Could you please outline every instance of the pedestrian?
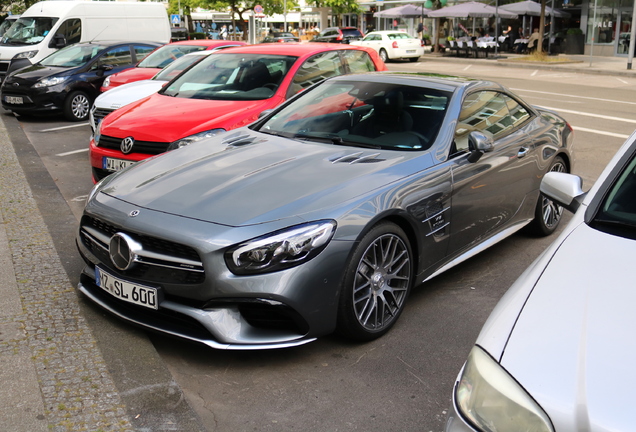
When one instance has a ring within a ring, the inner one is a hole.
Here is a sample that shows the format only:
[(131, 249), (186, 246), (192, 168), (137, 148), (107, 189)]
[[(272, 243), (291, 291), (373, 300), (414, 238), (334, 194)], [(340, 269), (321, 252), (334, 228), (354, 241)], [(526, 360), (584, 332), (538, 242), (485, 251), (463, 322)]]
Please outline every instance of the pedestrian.
[(228, 35), (228, 33), (226, 25), (223, 25), (220, 31), (219, 35), (221, 39), (226, 40)]

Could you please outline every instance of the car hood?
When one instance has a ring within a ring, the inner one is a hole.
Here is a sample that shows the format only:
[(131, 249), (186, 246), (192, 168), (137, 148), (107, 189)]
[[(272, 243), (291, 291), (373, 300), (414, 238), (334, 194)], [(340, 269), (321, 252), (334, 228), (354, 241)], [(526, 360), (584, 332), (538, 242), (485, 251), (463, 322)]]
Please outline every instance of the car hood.
[(55, 75), (64, 76), (73, 74), (77, 68), (59, 67), (52, 67), (36, 64), (22, 69), (9, 76), (15, 80), (23, 80), (29, 82), (35, 82), (42, 78), (49, 77)]
[(261, 112), (277, 105), (283, 101), (275, 96), (271, 99), (251, 101), (228, 101), (193, 99), (166, 96), (156, 93), (126, 107), (105, 118), (101, 131), (103, 135), (121, 138), (131, 136), (137, 141), (170, 142), (204, 131), (217, 128), (232, 129), (249, 124), (256, 120)]
[(636, 326), (636, 292), (633, 281), (633, 258), (636, 254), (636, 241), (605, 234), (581, 222), (563, 242), (538, 281), (521, 312), (502, 357), (501, 363), (539, 403), (551, 418), (556, 430), (601, 431), (633, 429), (633, 415), (623, 407), (636, 383), (632, 362), (636, 354), (636, 345), (633, 341), (633, 330)]
[(111, 78), (111, 85), (114, 84), (121, 85), (132, 82), (142, 80), (150, 79), (160, 71), (161, 71), (161, 68), (145, 68), (136, 67), (114, 74)]
[(167, 81), (155, 80), (143, 80), (126, 84), (112, 89), (104, 93), (100, 94), (94, 103), (97, 108), (117, 109), (123, 106), (146, 97), (160, 90)]
[[(432, 164), (430, 155), (403, 152), (372, 150), (299, 141), (267, 135), (242, 128), (145, 161), (115, 177), (103, 187), (102, 192), (140, 207), (231, 226), (243, 226), (268, 222), (292, 217), (303, 218), (303, 214), (326, 209), (409, 175)], [(325, 211), (319, 218), (333, 217)]]

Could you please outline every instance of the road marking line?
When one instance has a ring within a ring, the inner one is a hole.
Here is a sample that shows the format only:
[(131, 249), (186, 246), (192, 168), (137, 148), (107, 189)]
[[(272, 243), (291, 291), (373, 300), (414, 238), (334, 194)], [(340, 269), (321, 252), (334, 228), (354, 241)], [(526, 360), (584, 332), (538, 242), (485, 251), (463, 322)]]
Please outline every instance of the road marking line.
[(597, 98), (591, 97), (579, 96), (567, 94), (562, 94), (550, 92), (522, 89), (515, 88), (511, 88), (511, 90), (516, 91), (522, 91), (536, 93), (551, 95), (556, 96), (561, 96), (573, 98), (577, 98), (609, 102), (636, 105), (636, 102), (623, 101), (607, 99)]
[(629, 84), (628, 82), (619, 78), (616, 78), (617, 80), (625, 84)]
[(61, 130), (72, 128), (80, 127), (85, 126), (90, 124), (87, 122), (85, 123), (81, 123), (73, 125), (65, 126), (61, 127), (53, 128), (42, 130), (39, 132), (45, 132)]
[(88, 150), (88, 148), (84, 149), (82, 149), (58, 154), (54, 155), (60, 157), (71, 155), (80, 153), (89, 151)]
[(465, 71), (469, 69), (472, 65), (469, 65), (467, 66), (463, 69)]
[(573, 130), (578, 131), (592, 133), (597, 134), (614, 137), (623, 139), (627, 139), (630, 135), (620, 134), (603, 131), (573, 126)]
[(607, 116), (602, 115), (598, 114), (576, 111), (558, 108), (549, 107), (541, 106), (544, 108), (555, 111), (560, 112), (571, 114), (586, 116), (598, 118), (608, 120), (618, 121), (630, 123), (636, 123), (636, 120), (617, 117)]
[(538, 72), (538, 70), (535, 70), (531, 75), (531, 76), (535, 76)]

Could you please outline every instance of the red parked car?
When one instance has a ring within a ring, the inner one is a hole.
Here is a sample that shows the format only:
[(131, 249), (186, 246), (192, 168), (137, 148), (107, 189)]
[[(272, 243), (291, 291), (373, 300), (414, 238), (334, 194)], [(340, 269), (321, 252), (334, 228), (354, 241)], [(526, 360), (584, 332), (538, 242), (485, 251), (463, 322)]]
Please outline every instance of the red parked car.
[(300, 91), (326, 78), (344, 74), (388, 70), (376, 51), (370, 48), (331, 44), (260, 44), (226, 49), (210, 55), (165, 85), (159, 92), (121, 108), (106, 116), (97, 127), (89, 147), (94, 182), (145, 158), (198, 141), (209, 136), (250, 124), (264, 111), (275, 107)]
[(158, 48), (140, 62), (133, 68), (112, 75), (105, 80), (101, 87), (101, 92), (103, 92), (127, 83), (142, 80), (150, 79), (166, 66), (176, 59), (191, 52), (206, 50), (214, 50), (245, 45), (247, 43), (240, 41), (210, 40), (187, 40), (170, 43)]

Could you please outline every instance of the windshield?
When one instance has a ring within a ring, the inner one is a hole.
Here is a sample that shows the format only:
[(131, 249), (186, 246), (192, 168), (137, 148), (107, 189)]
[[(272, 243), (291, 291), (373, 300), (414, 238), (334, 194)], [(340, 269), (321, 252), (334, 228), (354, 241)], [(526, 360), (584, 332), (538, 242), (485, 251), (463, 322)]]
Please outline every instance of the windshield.
[(202, 55), (194, 54), (196, 55), (185, 55), (174, 61), (170, 64), (164, 68), (152, 78), (153, 80), (166, 81), (170, 81), (190, 66), (206, 57)]
[(636, 157), (628, 165), (611, 189), (602, 203), (596, 216), (590, 223), (595, 228), (611, 234), (629, 238), (636, 239), (636, 198)]
[(4, 44), (25, 45), (37, 44), (44, 39), (58, 20), (58, 18), (48, 17), (20, 17), (9, 29), (3, 37), (2, 41)]
[(426, 150), (432, 145), (442, 125), (451, 95), (449, 92), (423, 87), (360, 81), (328, 81), (301, 96), (260, 126), (259, 130), (264, 133), (312, 141), (329, 142), (335, 144), (384, 149), (405, 150)]
[(66, 47), (55, 52), (44, 59), (40, 63), (41, 65), (51, 67), (76, 67), (84, 65), (106, 48), (105, 46), (92, 44), (88, 44), (86, 45), (74, 45)]
[(187, 45), (165, 45), (162, 47), (158, 48), (140, 62), (136, 67), (145, 68), (164, 68), (178, 58), (183, 56), (188, 53), (198, 51), (204, 50), (207, 48), (203, 46)]
[(4, 35), (5, 33), (16, 20), (6, 18), (0, 25), (0, 36)]
[(273, 96), (276, 90), (298, 57), (273, 55), (251, 54), (219, 53), (210, 55), (165, 87), (160, 93), (167, 96), (195, 99), (216, 100), (258, 100), (267, 99)]

